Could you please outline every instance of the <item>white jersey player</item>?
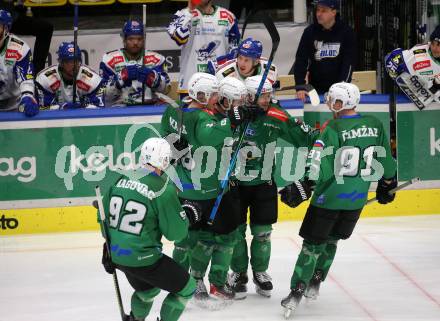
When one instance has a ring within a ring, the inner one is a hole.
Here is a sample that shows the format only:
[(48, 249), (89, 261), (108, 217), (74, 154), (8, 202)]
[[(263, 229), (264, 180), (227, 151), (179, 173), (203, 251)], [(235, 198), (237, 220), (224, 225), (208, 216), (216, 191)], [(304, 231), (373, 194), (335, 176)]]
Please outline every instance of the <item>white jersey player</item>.
[(19, 110), (24, 112), (26, 116), (35, 116), (39, 111), (37, 102), (34, 96), (35, 92), (33, 72), (32, 55), (30, 48), (25, 42), (18, 37), (9, 33), (12, 23), (12, 18), (10, 13), (5, 10), (0, 10), (0, 103), (0, 111), (15, 111)]
[[(100, 76), (86, 65), (81, 65), (81, 52), (78, 46), (74, 49), (74, 42), (64, 42), (60, 44), (58, 51), (58, 60), (59, 64), (51, 66), (39, 72), (36, 78), (36, 82), (40, 107), (44, 109), (64, 109), (104, 107), (104, 89), (103, 82)], [(75, 103), (73, 97), (73, 85), (75, 77), (75, 65), (78, 70), (76, 77), (76, 90)]]
[[(100, 67), (100, 73), (106, 84), (106, 105), (138, 105), (143, 103), (148, 104), (156, 103), (158, 99), (154, 92), (166, 94), (170, 89), (170, 81), (165, 63), (165, 57), (153, 51), (144, 51), (144, 27), (138, 20), (129, 20), (124, 24), (121, 35), (123, 38), (124, 48), (108, 52), (103, 57)], [(142, 53), (144, 53), (144, 61), (142, 61)], [(144, 99), (142, 99), (142, 93), (144, 90)]]
[(237, 22), (234, 15), (228, 10), (221, 7), (212, 5), (212, 0), (201, 0), (199, 5), (196, 7), (189, 2), (189, 7), (180, 10), (175, 13), (168, 27), (168, 32), (171, 37), (178, 45), (182, 47), (180, 63), (181, 67), (178, 84), (178, 91), (182, 96), (187, 93), (189, 80), (192, 75), (197, 72), (207, 72), (208, 61), (214, 60), (218, 57), (226, 54), (236, 46), (240, 37)]
[[(234, 52), (224, 58), (222, 57), (217, 60), (217, 67), (211, 62), (209, 68), (211, 73), (215, 72), (216, 77), (221, 81), (223, 78), (232, 76), (239, 79), (244, 82), (246, 78), (263, 74), (267, 64), (268, 60), (261, 57), (262, 51), (262, 45), (260, 41), (247, 38), (240, 44), (236, 53), (237, 57), (233, 59)], [(277, 80), (277, 67), (273, 64), (271, 64), (267, 78), (273, 86)], [(232, 57), (232, 59), (227, 60), (227, 59)]]
[[(397, 48), (385, 57), (386, 68), (388, 73), (408, 96), (420, 109), (424, 108), (426, 104), (434, 100), (440, 101), (440, 26), (437, 26), (430, 36), (430, 42), (426, 44), (417, 45), (410, 49), (404, 50)], [(402, 81), (405, 82), (402, 87)], [(402, 80), (402, 76), (406, 76)]]

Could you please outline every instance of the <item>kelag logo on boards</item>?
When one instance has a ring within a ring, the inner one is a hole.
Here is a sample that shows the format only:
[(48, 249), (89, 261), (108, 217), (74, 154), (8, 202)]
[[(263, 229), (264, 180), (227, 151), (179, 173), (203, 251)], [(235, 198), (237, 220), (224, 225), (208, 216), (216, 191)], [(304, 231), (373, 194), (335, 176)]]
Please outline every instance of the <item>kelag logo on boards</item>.
[(17, 219), (13, 218), (7, 218), (4, 214), (0, 216), (0, 229), (2, 230), (11, 229), (15, 229), (18, 227), (19, 223)]

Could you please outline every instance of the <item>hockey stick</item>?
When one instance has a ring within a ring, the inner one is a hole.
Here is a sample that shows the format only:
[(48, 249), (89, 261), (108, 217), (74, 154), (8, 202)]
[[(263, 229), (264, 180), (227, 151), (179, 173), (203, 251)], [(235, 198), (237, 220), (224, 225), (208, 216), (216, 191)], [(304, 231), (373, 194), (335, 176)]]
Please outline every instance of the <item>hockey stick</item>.
[(75, 1), (74, 6), (74, 53), (73, 54), (74, 58), (74, 66), (73, 85), (72, 89), (73, 93), (72, 100), (74, 105), (75, 104), (77, 99), (76, 100), (77, 92), (77, 86), (76, 82), (78, 73), (78, 70), (76, 61), (78, 38), (78, 14), (79, 16), (78, 10), (79, 4), (78, 6), (78, 1)]
[(306, 90), (311, 102), (311, 105), (314, 107), (318, 106), (320, 103), (320, 99), (319, 95), (312, 85), (308, 84), (304, 85), (298, 86), (289, 86), (277, 89), (276, 91), (278, 92), (291, 90), (293, 89), (297, 90), (299, 89)]
[[(96, 186), (95, 189), (97, 200), (96, 199), (97, 204), (93, 202), (94, 207), (98, 206), (100, 218), (100, 223), (103, 235), (105, 239), (105, 245), (110, 256), (111, 256), (110, 241), (105, 220), (104, 205), (103, 207), (101, 192), (99, 186)], [(116, 270), (112, 273), (116, 293), (117, 299), (118, 304), (122, 321), (129, 321), (129, 316), (125, 314), (125, 313), (121, 296), (119, 284), (117, 275)]]
[[(275, 54), (278, 48), (280, 41), (280, 37), (275, 25), (272, 19), (265, 13), (263, 16), (263, 22), (270, 35), (272, 42), (272, 47), (270, 55), (260, 83), (256, 94), (254, 100), (254, 104), (256, 103), (260, 95), (262, 90), (271, 66)], [(220, 188), (220, 192), (211, 211), (207, 224), (212, 225), (224, 194), (232, 171), (235, 167), (239, 152), (245, 136), (249, 126), (249, 122), (245, 124), (245, 129), (240, 137), (239, 141), (228, 168), (226, 173), (221, 183)]]
[(404, 72), (395, 79), (396, 83), (399, 87), (414, 104), (421, 110), (428, 106), (431, 103), (436, 100), (436, 96), (429, 89), (425, 88), (425, 85), (421, 79), (416, 75), (411, 75), (406, 72)]
[[(419, 181), (420, 181), (420, 177), (416, 177), (404, 183), (389, 191), (388, 194), (392, 194), (402, 189)], [(368, 205), (377, 201), (377, 198), (375, 197), (368, 200), (365, 205)]]
[[(146, 42), (146, 4), (143, 4), (142, 7), (142, 21), (144, 29), (143, 32), (143, 44), (142, 63), (142, 68), (146, 67), (145, 66), (145, 62)], [(145, 80), (142, 84), (142, 105), (146, 104), (145, 103), (145, 95), (146, 85)]]

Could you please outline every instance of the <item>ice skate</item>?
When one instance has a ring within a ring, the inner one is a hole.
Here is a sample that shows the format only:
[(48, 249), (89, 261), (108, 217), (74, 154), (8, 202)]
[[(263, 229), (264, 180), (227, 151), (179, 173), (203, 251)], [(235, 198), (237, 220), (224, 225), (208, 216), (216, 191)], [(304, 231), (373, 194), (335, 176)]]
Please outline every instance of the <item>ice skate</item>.
[(299, 282), (294, 289), (292, 289), (288, 296), (281, 300), (281, 306), (283, 306), (284, 310), (284, 315), (285, 319), (289, 319), (293, 312), (295, 311), (299, 304), (305, 291), (305, 285), (303, 282)]
[(256, 292), (261, 295), (265, 297), (270, 297), (272, 289), (273, 289), (272, 280), (268, 273), (266, 272), (253, 272), (253, 281), (256, 286)]
[(217, 298), (210, 296), (203, 281), (203, 279), (196, 279), (197, 285), (196, 290), (194, 294), (193, 299), (194, 304), (204, 309), (211, 310), (213, 311), (222, 309), (226, 306), (230, 304), (230, 303), (225, 300)]
[(210, 295), (215, 298), (225, 300), (233, 300), (235, 297), (235, 292), (226, 284), (222, 286), (217, 286), (211, 283), (210, 288)]
[(305, 292), (304, 295), (308, 301), (312, 300), (316, 300), (319, 295), (319, 291), (320, 285), (322, 281), (323, 273), (321, 270), (317, 270), (313, 275)]
[(247, 296), (247, 287), (248, 279), (247, 272), (232, 272), (228, 277), (228, 285), (232, 288), (235, 293), (235, 299), (238, 300), (245, 299)]

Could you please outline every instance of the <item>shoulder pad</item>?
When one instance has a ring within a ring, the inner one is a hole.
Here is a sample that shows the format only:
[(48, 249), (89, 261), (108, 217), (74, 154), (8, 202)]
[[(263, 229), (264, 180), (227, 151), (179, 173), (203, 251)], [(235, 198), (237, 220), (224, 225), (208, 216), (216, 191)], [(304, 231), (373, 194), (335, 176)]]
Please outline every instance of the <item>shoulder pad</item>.
[(58, 72), (58, 65), (53, 65), (39, 72), (36, 78), (36, 82), (46, 90), (54, 92), (60, 88), (61, 84), (61, 78)]
[(87, 66), (82, 65), (80, 69), (78, 75), (77, 80), (77, 84), (78, 88), (86, 92), (88, 92), (92, 91), (99, 85), (101, 81), (101, 77), (95, 72)]
[(226, 9), (221, 7), (219, 7), (219, 15), (220, 19), (227, 19), (231, 25), (232, 24), (233, 24), (235, 20), (235, 17), (233, 13)]
[(123, 55), (121, 51), (119, 50), (115, 50), (105, 54), (101, 60), (111, 68), (114, 69), (116, 65), (124, 62), (125, 60)]
[(286, 122), (288, 119), (288, 117), (285, 112), (279, 109), (274, 107), (270, 107), (267, 112), (267, 116), (270, 117), (275, 118), (283, 122)]
[(144, 62), (146, 66), (148, 66), (154, 65), (152, 66), (158, 66), (164, 63), (165, 61), (165, 57), (162, 55), (156, 52), (152, 51), (147, 51), (146, 53), (145, 51)]

